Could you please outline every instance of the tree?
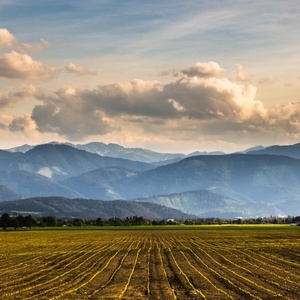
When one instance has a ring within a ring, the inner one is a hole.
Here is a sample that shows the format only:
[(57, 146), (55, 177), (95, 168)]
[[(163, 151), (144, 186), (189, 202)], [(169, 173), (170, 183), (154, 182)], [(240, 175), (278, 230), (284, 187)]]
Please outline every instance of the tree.
[(1, 221), (1, 225), (3, 229), (4, 230), (5, 230), (12, 225), (12, 220), (9, 214), (8, 213), (4, 213), (3, 215), (2, 213)]
[(96, 225), (99, 226), (104, 226), (104, 222), (103, 222), (102, 218), (98, 218), (96, 221)]
[(58, 222), (56, 217), (52, 216), (46, 216), (48, 217), (43, 217), (42, 221), (45, 225), (49, 227), (53, 227), (57, 226)]
[(31, 227), (37, 226), (37, 220), (30, 215), (27, 215), (24, 220), (24, 222), (25, 226), (30, 228)]
[(82, 219), (78, 218), (74, 218), (72, 222), (73, 227), (74, 226), (78, 226), (79, 227), (83, 226), (84, 223)]

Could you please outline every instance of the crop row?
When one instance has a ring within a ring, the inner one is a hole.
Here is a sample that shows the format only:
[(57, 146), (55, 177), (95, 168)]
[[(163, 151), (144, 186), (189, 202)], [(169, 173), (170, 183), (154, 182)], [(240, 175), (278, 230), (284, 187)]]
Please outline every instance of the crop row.
[(277, 230), (267, 232), (252, 230), (243, 231), (225, 230), (162, 231), (158, 230), (86, 231), (79, 231), (14, 232), (1, 233), (0, 238), (5, 243), (5, 247), (1, 247), (0, 258), (2, 269), (2, 279), (0, 283), (0, 299), (7, 299), (146, 299), (300, 299), (300, 282), (299, 256), (295, 255), (300, 245), (299, 230), (283, 231)]

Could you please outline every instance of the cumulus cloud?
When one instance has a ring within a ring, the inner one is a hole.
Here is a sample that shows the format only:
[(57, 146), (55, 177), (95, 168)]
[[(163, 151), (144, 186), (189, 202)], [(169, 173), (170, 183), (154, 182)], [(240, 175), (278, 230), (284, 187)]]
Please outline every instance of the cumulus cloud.
[(15, 50), (23, 52), (40, 51), (41, 51), (49, 47), (50, 47), (50, 43), (44, 39), (42, 38), (40, 39), (40, 43), (34, 44), (26, 43), (22, 43), (18, 41), (16, 37), (5, 28), (0, 28), (0, 48), (3, 47), (9, 47), (14, 49)]
[(168, 84), (163, 84), (157, 81), (134, 80), (130, 82), (123, 82), (100, 86), (93, 90), (86, 89), (66, 88), (50, 93), (40, 92), (35, 96), (43, 103), (33, 108), (32, 117), (37, 125), (38, 130), (42, 132), (56, 132), (73, 139), (87, 135), (105, 134), (112, 130), (116, 130), (118, 122), (157, 124), (161, 126), (171, 120), (190, 120), (190, 122), (201, 122), (209, 120), (228, 122), (261, 122), (266, 116), (266, 111), (262, 102), (255, 99), (256, 93), (256, 88), (248, 84), (242, 84), (220, 76), (224, 71), (217, 63), (197, 63), (195, 67), (186, 68), (181, 78)]
[(278, 128), (280, 128), (280, 130), (289, 134), (295, 134), (299, 135), (300, 129), (300, 102), (296, 102), (294, 103), (290, 103), (272, 108), (269, 113), (269, 122), (270, 126)]
[(184, 74), (190, 76), (195, 76), (208, 78), (209, 77), (222, 75), (223, 74), (225, 70), (224, 69), (220, 67), (220, 65), (215, 62), (198, 62), (193, 66), (191, 66), (186, 68), (182, 68), (180, 71)]
[(17, 90), (13, 90), (7, 93), (1, 92), (0, 93), (0, 108), (4, 108), (10, 106), (12, 106), (18, 102), (23, 100), (27, 97), (29, 97), (35, 95), (37, 90), (33, 85), (26, 85), (28, 86), (23, 86), (23, 87)]
[(71, 63), (66, 67), (66, 69), (67, 71), (73, 73), (77, 74), (78, 75), (93, 75), (97, 74), (97, 72), (91, 71), (84, 67), (76, 65), (77, 64)]
[[(141, 131), (153, 136), (167, 136), (171, 139), (194, 139), (202, 135), (214, 136), (220, 139), (224, 136), (229, 137), (234, 141), (238, 137), (255, 137), (259, 142), (259, 137), (272, 138), (277, 135), (284, 136), (290, 135), (300, 138), (300, 103), (292, 103), (288, 105), (267, 109), (262, 102), (256, 99), (256, 87), (246, 81), (236, 78), (229, 78), (220, 74), (226, 74), (218, 64), (205, 64), (200, 69), (199, 62), (195, 68), (198, 72), (192, 72), (194, 66), (186, 68), (181, 77), (168, 83), (164, 84), (157, 81), (145, 81), (140, 79), (99, 86), (94, 89), (66, 87), (53, 91), (29, 86), (0, 98), (3, 107), (11, 101), (17, 101), (29, 95), (36, 98), (39, 102), (32, 111), (31, 118), (40, 133), (51, 133), (66, 137), (71, 140), (78, 140), (91, 136), (107, 135), (116, 132), (138, 132), (142, 135)], [(29, 125), (23, 118), (11, 122), (10, 130), (19, 130)], [(203, 70), (207, 70), (205, 75)]]
[(16, 39), (13, 34), (11, 34), (8, 30), (4, 28), (0, 28), (0, 47), (10, 47), (14, 44), (15, 44), (17, 40)]
[(30, 116), (31, 115), (25, 115), (25, 116), (14, 118), (10, 124), (9, 123), (8, 129), (13, 132), (20, 132), (18, 131), (24, 132), (28, 132), (34, 130), (35, 130), (35, 124), (32, 120)]
[(52, 79), (56, 75), (57, 71), (55, 67), (51, 67), (47, 68), (41, 63), (32, 59), (29, 55), (20, 53), (14, 51), (4, 54), (0, 59), (0, 77), (4, 78), (17, 79), (26, 79), (41, 80), (45, 80)]
[(106, 118), (103, 112), (98, 109), (86, 103), (86, 99), (80, 97), (80, 91), (73, 88), (63, 88), (53, 93), (38, 91), (36, 97), (39, 98), (44, 104), (35, 106), (32, 112), (32, 118), (35, 122), (37, 126), (37, 130), (41, 132), (47, 132), (56, 133), (62, 136), (68, 137), (71, 140), (78, 140), (91, 135), (102, 135), (108, 132), (117, 129), (113, 127), (113, 122)]

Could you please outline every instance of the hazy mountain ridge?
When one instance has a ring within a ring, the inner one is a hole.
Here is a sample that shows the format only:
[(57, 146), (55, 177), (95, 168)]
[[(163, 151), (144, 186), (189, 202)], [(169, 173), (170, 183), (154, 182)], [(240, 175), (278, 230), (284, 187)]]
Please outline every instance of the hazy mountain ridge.
[[(181, 153), (161, 153), (141, 148), (126, 148), (117, 144), (107, 144), (99, 142), (93, 142), (85, 144), (59, 143), (57, 142), (51, 142), (50, 145), (66, 145), (80, 150), (84, 150), (91, 153), (97, 154), (101, 156), (106, 156), (116, 158), (120, 158), (134, 161), (138, 161), (148, 163), (152, 163), (171, 160), (184, 158), (186, 156)], [(31, 150), (40, 145), (36, 145), (32, 146), (28, 145), (23, 145), (23, 146), (7, 149), (8, 152), (22, 152), (24, 153)]]
[[(163, 164), (174, 161), (182, 159), (186, 157), (198, 155), (220, 155), (225, 153), (220, 151), (210, 152), (203, 152), (197, 151), (189, 154), (177, 153), (164, 153), (156, 152), (151, 150), (140, 148), (127, 148), (120, 145), (111, 143), (107, 144), (99, 142), (93, 142), (85, 144), (60, 143), (56, 142), (52, 142), (47, 144), (56, 145), (65, 145), (70, 146), (74, 148), (103, 156), (126, 159), (148, 163), (152, 163)], [(36, 145), (32, 146), (26, 144), (21, 146), (7, 149), (8, 152), (20, 152), (24, 153), (40, 145)]]
[(115, 200), (119, 199), (130, 200), (134, 199), (156, 203), (178, 209), (188, 213), (197, 211), (197, 216), (221, 216), (226, 217), (234, 215), (249, 216), (279, 214), (300, 214), (300, 160), (282, 155), (283, 151), (294, 149), (293, 154), (299, 148), (299, 144), (281, 148), (280, 155), (262, 154), (256, 152), (266, 150), (261, 148), (253, 154), (201, 155), (188, 157), (171, 163), (166, 162), (161, 166), (123, 159), (102, 156), (74, 148), (73, 146), (52, 143), (38, 146), (24, 153), (0, 151), (0, 201), (32, 197), (56, 196), (70, 198), (81, 198), (103, 200)]
[(59, 218), (88, 218), (93, 219), (100, 218), (107, 219), (113, 217), (117, 217), (124, 218), (128, 216), (143, 216), (149, 219), (165, 219), (172, 218), (176, 219), (193, 218), (197, 217), (193, 214), (187, 214), (175, 209), (152, 203), (120, 200), (108, 201), (81, 199), (69, 199), (58, 197), (47, 197), (45, 198), (32, 198), (20, 200), (4, 202), (0, 202), (0, 212), (8, 212), (12, 214), (30, 214), (34, 216), (44, 216), (53, 215)]
[[(39, 174), (32, 173), (24, 170), (15, 170), (11, 171), (0, 171), (0, 184), (4, 186), (14, 193), (17, 197), (16, 199), (22, 198), (35, 197), (51, 196), (60, 195), (65, 197), (72, 198), (84, 197), (79, 193), (75, 190), (70, 189), (70, 188), (59, 183), (47, 177), (43, 176)], [(1, 201), (12, 200), (12, 199), (6, 198), (0, 191)]]
[(85, 150), (92, 153), (95, 153), (102, 156), (107, 156), (132, 160), (150, 163), (169, 160), (182, 158), (186, 155), (179, 153), (160, 153), (146, 149), (138, 148), (126, 148), (117, 144), (106, 144), (98, 142), (92, 142), (94, 143), (72, 145), (79, 149)]
[[(266, 186), (268, 187), (279, 186), (284, 187), (297, 185), (300, 181), (300, 161), (292, 158), (280, 156), (232, 154), (233, 155), (211, 156), (197, 156), (184, 159), (176, 163), (160, 167), (143, 172), (138, 176), (127, 180), (127, 189), (123, 191), (128, 198), (147, 197), (157, 194), (168, 194), (217, 187), (230, 188), (238, 192), (246, 195), (245, 190), (250, 192), (253, 185), (257, 188)], [(141, 189), (130, 189), (131, 186), (142, 187)]]
[(100, 168), (84, 174), (64, 180), (62, 183), (72, 189), (75, 189), (87, 198), (91, 199), (114, 200), (123, 198), (119, 192), (113, 187), (120, 181), (124, 179), (129, 178), (133, 176), (138, 176), (139, 172), (132, 170), (116, 167), (107, 167), (105, 168)]
[(11, 161), (8, 167), (9, 170), (25, 170), (29, 172), (36, 173), (55, 179), (61, 180), (70, 177), (79, 175), (101, 167), (116, 166), (124, 168), (129, 168), (134, 170), (143, 171), (152, 168), (153, 166), (146, 163), (117, 158), (105, 157), (69, 146), (65, 145), (60, 145), (46, 144), (37, 146), (30, 150), (16, 157), (16, 159)]
[(300, 143), (292, 145), (280, 145), (282, 146), (276, 145), (272, 146), (261, 149), (248, 151), (247, 153), (250, 154), (260, 154), (277, 155), (281, 155), (288, 156), (293, 158), (300, 159)]
[(165, 206), (178, 209), (186, 213), (195, 214), (200, 217), (205, 217), (234, 218), (238, 216), (244, 217), (251, 216), (274, 215), (283, 215), (283, 212), (274, 206), (268, 204), (256, 203), (252, 201), (247, 201), (236, 198), (232, 198), (225, 195), (222, 195), (209, 190), (200, 190), (198, 191), (192, 191), (175, 194), (156, 196), (143, 199), (136, 199), (135, 201), (149, 202), (159, 204), (163, 203)]

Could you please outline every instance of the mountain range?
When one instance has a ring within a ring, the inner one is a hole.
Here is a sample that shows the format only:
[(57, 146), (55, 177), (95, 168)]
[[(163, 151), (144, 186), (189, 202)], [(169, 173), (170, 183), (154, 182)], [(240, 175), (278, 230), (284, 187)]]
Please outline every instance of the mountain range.
[[(34, 146), (26, 145), (7, 150), (0, 150), (0, 212), (8, 212), (8, 203), (22, 203), (22, 211), (33, 211), (42, 215), (46, 213), (41, 204), (37, 205), (36, 198), (54, 199), (61, 199), (61, 210), (57, 204), (60, 200), (56, 200), (55, 212), (61, 216), (68, 213), (63, 208), (63, 201), (93, 201), (87, 206), (94, 205), (99, 217), (102, 213), (99, 204), (104, 201), (109, 208), (111, 201), (122, 200), (122, 207), (131, 204), (132, 214), (129, 207), (126, 211), (131, 215), (136, 212), (131, 203), (142, 205), (153, 205), (152, 217), (158, 216), (157, 209), (168, 208), (175, 211), (168, 211), (170, 218), (174, 218), (175, 212), (202, 217), (219, 217), (224, 218), (269, 216), (300, 215), (300, 144), (284, 146), (257, 147), (246, 150), (241, 153), (225, 154), (221, 152), (184, 154), (165, 154), (139, 148), (125, 148), (115, 144), (91, 143), (83, 145), (53, 143)], [(84, 204), (81, 208), (81, 214), (90, 215)], [(26, 209), (24, 202), (32, 208)], [(110, 216), (114, 216), (113, 209)], [(143, 210), (139, 205), (141, 214)], [(13, 208), (10, 212), (17, 211)]]

